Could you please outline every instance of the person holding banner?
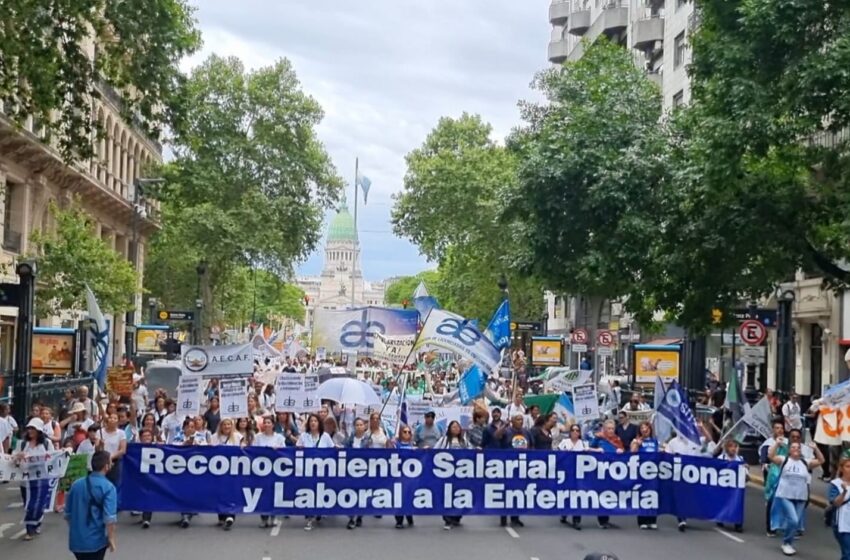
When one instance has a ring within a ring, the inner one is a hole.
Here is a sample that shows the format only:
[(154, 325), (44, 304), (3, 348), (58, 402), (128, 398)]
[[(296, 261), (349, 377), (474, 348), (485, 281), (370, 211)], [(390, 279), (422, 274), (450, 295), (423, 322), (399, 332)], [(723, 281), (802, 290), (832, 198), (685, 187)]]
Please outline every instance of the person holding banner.
[(207, 427), (211, 432), (216, 433), (218, 432), (218, 428), (221, 421), (220, 401), (219, 396), (215, 395), (209, 398), (209, 405), (203, 416), (206, 423)]
[[(33, 478), (24, 483), (25, 509), (24, 521), (26, 533), (22, 540), (31, 541), (40, 531), (45, 509), (49, 506), (52, 489), (49, 479)], [(44, 433), (44, 426), (41, 418), (32, 418), (28, 423), (25, 429), (24, 439), (19, 442), (13, 455), (17, 463), (29, 463), (38, 457), (54, 450), (54, 446)], [(32, 468), (41, 468), (41, 464), (36, 463)]]
[[(286, 446), (284, 436), (274, 431), (274, 420), (269, 416), (263, 418), (262, 431), (256, 437), (253, 445), (257, 447), (264, 447), (280, 449)], [(275, 523), (275, 516), (261, 515), (261, 528), (267, 528), (272, 527)]]
[[(305, 430), (298, 439), (297, 447), (302, 448), (332, 448), (336, 446), (328, 435), (324, 432), (323, 425), (318, 415), (314, 414), (310, 414), (305, 423)], [(314, 527), (314, 523), (320, 521), (321, 517), (315, 517), (307, 516), (304, 531), (311, 531)]]
[[(366, 422), (361, 418), (354, 419), (354, 431), (346, 443), (346, 447), (356, 449), (372, 447), (370, 437), (366, 430)], [(347, 529), (351, 530), (362, 525), (362, 516), (350, 516), (347, 525)]]
[(381, 415), (377, 412), (372, 412), (369, 417), (369, 447), (374, 449), (379, 448), (388, 448), (390, 441), (381, 423)]
[[(569, 427), (569, 436), (561, 441), (557, 448), (562, 451), (576, 452), (589, 451), (590, 449), (586, 442), (583, 440), (581, 427), (577, 424), (574, 424)], [(581, 516), (574, 516), (572, 518), (571, 528), (581, 531)], [(568, 525), (567, 516), (561, 516), (560, 522)]]
[(813, 445), (815, 452), (816, 458), (809, 461), (805, 460), (803, 456), (801, 443), (791, 443), (789, 447), (788, 456), (784, 457), (777, 455), (777, 448), (784, 443), (784, 439), (776, 441), (769, 451), (769, 458), (773, 464), (778, 465), (781, 469), (774, 497), (773, 508), (779, 512), (779, 518), (783, 527), (783, 541), (781, 547), (783, 553), (790, 556), (796, 554), (793, 543), (798, 532), (805, 505), (809, 495), (809, 486), (812, 478), (810, 470), (822, 465), (823, 457), (820, 451)]
[[(446, 431), (446, 435), (439, 439), (434, 448), (437, 449), (466, 449), (469, 447), (463, 433), (460, 423), (457, 421), (451, 421), (448, 426)], [(447, 531), (460, 526), (462, 517), (460, 516), (443, 516), (444, 524), (443, 529)]]
[[(531, 448), (533, 439), (529, 432), (524, 427), (524, 415), (520, 413), (516, 413), (511, 418), (511, 422), (510, 427), (505, 430), (501, 439), (501, 448), (515, 450), (519, 451), (526, 450)], [(512, 526), (524, 527), (524, 525), (519, 516), (511, 516), (510, 520)], [(500, 516), (500, 525), (503, 527), (507, 526), (507, 516)]]
[[(590, 451), (609, 453), (623, 453), (625, 450), (625, 446), (621, 439), (616, 435), (616, 423), (612, 420), (606, 420), (603, 424), (602, 431), (594, 437), (590, 444)], [(597, 516), (598, 526), (603, 529), (608, 529), (616, 527), (610, 521), (610, 516)]]
[(162, 441), (160, 434), (159, 426), (157, 425), (155, 415), (152, 413), (146, 413), (142, 418), (140, 431), (145, 429), (150, 431), (152, 435), (153, 442), (158, 443)]
[[(636, 453), (656, 453), (660, 451), (661, 447), (658, 441), (654, 436), (652, 422), (642, 422), (639, 426), (638, 433), (631, 443), (631, 452)], [(657, 530), (657, 516), (637, 516), (637, 523), (641, 530)]]
[[(212, 444), (216, 445), (241, 447), (243, 436), (235, 429), (233, 420), (230, 418), (223, 418), (218, 426), (218, 431), (213, 436)], [(230, 530), (235, 522), (235, 515), (224, 513), (218, 514), (218, 524), (226, 530)]]
[(275, 428), (275, 432), (280, 434), (284, 437), (285, 443), (287, 447), (294, 447), (297, 443), (299, 435), (298, 427), (289, 412), (278, 412), (276, 416)]

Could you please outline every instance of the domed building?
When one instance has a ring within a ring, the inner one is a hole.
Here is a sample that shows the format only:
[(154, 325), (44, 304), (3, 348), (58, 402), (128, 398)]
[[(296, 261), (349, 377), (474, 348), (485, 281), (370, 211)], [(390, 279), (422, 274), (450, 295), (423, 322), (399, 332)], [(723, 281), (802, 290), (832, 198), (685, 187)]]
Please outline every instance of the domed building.
[(344, 200), (337, 213), (329, 223), (326, 236), (324, 265), (321, 275), (317, 277), (305, 277), (297, 280), (297, 284), (302, 288), (309, 299), (307, 317), (307, 329), (311, 327), (314, 309), (342, 309), (372, 305), (382, 305), (384, 301), (385, 283), (371, 283), (364, 280), (360, 264), (360, 250), (358, 237), (353, 216), (348, 209), (347, 204)]

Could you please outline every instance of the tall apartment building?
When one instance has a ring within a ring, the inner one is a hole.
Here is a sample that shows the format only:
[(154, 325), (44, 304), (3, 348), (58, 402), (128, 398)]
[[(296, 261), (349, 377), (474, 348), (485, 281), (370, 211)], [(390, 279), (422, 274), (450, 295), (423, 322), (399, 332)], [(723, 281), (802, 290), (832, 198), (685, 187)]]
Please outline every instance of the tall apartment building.
[[(553, 27), (548, 49), (548, 60), (554, 64), (580, 59), (584, 52), (583, 39), (591, 43), (603, 35), (633, 52), (635, 61), (661, 88), (664, 109), (668, 110), (691, 101), (687, 67), (691, 58), (687, 37), (699, 24), (699, 17), (692, 0), (553, 0), (549, 8), (549, 20)], [(792, 378), (783, 383), (776, 370), (778, 348), (776, 330), (771, 327), (766, 343), (766, 362), (751, 382), (758, 388), (796, 389), (801, 395), (821, 395), (824, 386), (848, 379), (850, 372), (842, 357), (850, 347), (850, 291), (835, 292), (824, 287), (822, 278), (798, 272), (793, 281), (782, 283), (778, 292), (793, 294), (792, 318), (794, 339), (790, 359), (794, 365)], [(546, 292), (546, 302), (549, 318), (549, 332), (564, 333), (575, 327), (602, 328), (606, 319), (610, 321), (611, 331), (618, 327), (620, 344), (635, 342), (641, 338), (627, 314), (619, 315), (620, 306), (611, 303), (607, 317), (604, 304), (587, 319), (582, 320), (582, 310), (587, 305), (580, 296), (567, 298)], [(708, 367), (728, 377), (739, 358), (743, 341), (728, 330), (713, 333), (707, 337)], [(758, 304), (774, 310), (778, 303), (773, 296)], [(621, 352), (621, 359), (625, 360), (628, 352)]]
[[(96, 156), (89, 161), (64, 162), (38, 122), (30, 118), (19, 128), (8, 116), (0, 103), (0, 233), (0, 265), (10, 265), (22, 256), (32, 252), (31, 239), (34, 231), (50, 231), (55, 225), (48, 210), (52, 201), (63, 207), (75, 196), (96, 225), (93, 234), (102, 238), (108, 246), (130, 260), (135, 223), (138, 245), (137, 268), (141, 275), (144, 271), (145, 249), (149, 237), (157, 228), (158, 202), (142, 200), (140, 204), (135, 204), (134, 180), (143, 176), (145, 168), (162, 160), (162, 146), (121, 117), (122, 100), (119, 94), (104, 83), (98, 86), (101, 98), (92, 100), (93, 114), (104, 132), (103, 137), (92, 139)], [(16, 308), (0, 307), (0, 368), (7, 370), (12, 366), (14, 351)], [(125, 337), (125, 316), (111, 317), (113, 361), (119, 361), (124, 351)], [(50, 318), (40, 324), (49, 326), (73, 326), (72, 316)], [(14, 266), (8, 266), (1, 281), (15, 283)], [(137, 294), (136, 317), (140, 316), (141, 298)], [(95, 57), (95, 47), (92, 43), (88, 50), (88, 56)]]

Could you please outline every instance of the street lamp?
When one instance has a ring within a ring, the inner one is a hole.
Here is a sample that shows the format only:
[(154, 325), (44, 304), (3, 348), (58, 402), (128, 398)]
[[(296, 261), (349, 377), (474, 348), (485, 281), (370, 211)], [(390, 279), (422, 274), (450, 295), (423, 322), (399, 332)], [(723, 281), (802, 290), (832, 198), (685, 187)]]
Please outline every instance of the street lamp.
[(13, 415), (20, 424), (24, 422), (30, 409), (30, 392), (31, 376), (29, 372), (32, 360), (32, 348), (33, 330), (35, 314), (34, 305), (36, 266), (35, 262), (29, 261), (20, 261), (16, 266), (15, 270), (20, 282), (20, 297), (16, 330), (17, 329), (15, 363), (13, 373)]
[(505, 300), (508, 298), (508, 281), (504, 273), (501, 273), (499, 278), (497, 284), (502, 294), (502, 299)]
[(149, 318), (150, 324), (156, 324), (156, 309), (159, 301), (155, 298), (149, 298), (148, 302), (149, 310)]
[(548, 310), (547, 310), (543, 312), (542, 319), (542, 326), (544, 334), (544, 336), (548, 335), (548, 325), (549, 315)]
[(790, 390), (791, 384), (793, 361), (792, 355), (793, 347), (793, 304), (795, 300), (795, 291), (791, 289), (783, 289), (782, 286), (778, 286), (775, 294), (778, 304), (777, 339), (777, 387), (784, 392)]
[[(134, 187), (133, 198), (133, 203), (131, 223), (132, 235), (132, 243), (130, 249), (130, 261), (134, 271), (138, 270), (138, 253), (139, 217), (146, 218), (146, 212), (143, 203), (143, 190), (146, 186), (165, 182), (164, 178), (145, 178), (139, 177), (133, 180)], [(135, 312), (137, 304), (136, 299), (138, 284), (131, 295), (131, 303), (130, 310), (126, 313), (125, 328), (125, 352), (127, 357), (130, 358), (135, 354), (134, 341)]]
[(201, 260), (196, 267), (197, 277), (197, 283), (196, 298), (195, 302), (196, 312), (194, 321), (195, 325), (195, 344), (202, 344), (203, 330), (202, 313), (204, 302), (201, 293), (202, 281), (207, 269), (205, 261)]

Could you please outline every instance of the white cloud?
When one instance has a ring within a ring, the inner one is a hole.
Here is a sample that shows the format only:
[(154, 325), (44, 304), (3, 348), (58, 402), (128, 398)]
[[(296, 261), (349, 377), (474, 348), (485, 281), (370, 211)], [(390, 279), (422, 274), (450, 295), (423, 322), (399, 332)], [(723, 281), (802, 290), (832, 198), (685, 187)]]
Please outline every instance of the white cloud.
[[(241, 58), (249, 69), (269, 64), (281, 56), (291, 59), (305, 90), (318, 100), (327, 114), (318, 131), (341, 175), (351, 184), (355, 157), (360, 157), (361, 171), (373, 181), (367, 208), (360, 205), (359, 223), (364, 274), (371, 279), (416, 272), (429, 267), (413, 245), (392, 235), (389, 220), (392, 194), (401, 190), (405, 168), (404, 155), (419, 145), (441, 116), (456, 116), (465, 111), (478, 114), (493, 124), (496, 135), (505, 136), (518, 122), (517, 100), (534, 96), (527, 87), (536, 71), (546, 66), (546, 49), (550, 28), (547, 21), (549, 0), (241, 0), (199, 0), (197, 14), (204, 37), (204, 49), (184, 63), (189, 68), (213, 53)], [(303, 272), (316, 273), (321, 266), (321, 254), (316, 254), (301, 267)]]

